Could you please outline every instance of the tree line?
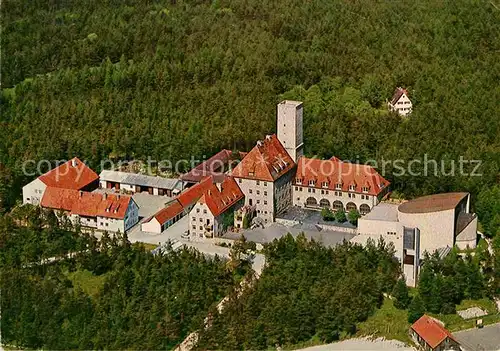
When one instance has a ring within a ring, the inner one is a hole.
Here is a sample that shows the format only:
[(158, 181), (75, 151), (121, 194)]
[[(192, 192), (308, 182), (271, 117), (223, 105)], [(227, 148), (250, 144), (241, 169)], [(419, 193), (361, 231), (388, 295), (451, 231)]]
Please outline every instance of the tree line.
[(346, 242), (333, 248), (327, 248), (300, 235), (295, 239), (289, 234), (267, 245), (264, 250), (266, 257), (266, 266), (261, 275), (240, 297), (233, 294), (220, 315), (213, 309), (211, 327), (201, 332), (197, 349), (225, 349), (229, 350), (274, 348), (278, 345), (287, 346), (310, 340), (314, 335), (327, 343), (336, 340), (343, 336), (355, 333), (357, 323), (369, 317), (382, 302), (384, 292), (390, 293), (400, 274), (400, 267), (394, 257), (393, 247), (382, 242), (376, 244), (372, 242), (365, 247)]
[[(165, 254), (154, 255), (145, 250), (143, 246), (131, 245), (125, 236), (111, 236), (105, 233), (99, 241), (91, 234), (82, 233), (76, 228), (54, 225), (52, 214), (48, 212), (40, 213), (39, 209), (0, 218), (0, 268), (2, 322), (1, 327), (2, 343), (23, 348), (72, 349), (171, 349), (192, 331), (200, 328), (209, 309), (223, 298), (232, 288), (236, 281), (226, 262), (218, 258), (208, 258), (196, 251), (185, 249), (179, 251), (167, 250)], [(77, 282), (70, 278), (74, 272), (90, 272), (90, 280)], [(77, 252), (75, 256), (42, 264), (42, 258), (63, 257), (69, 252)], [(86, 292), (85, 286), (96, 281), (102, 282), (95, 293)]]
[[(466, 0), (444, 3), (440, 1), (363, 3), (338, 1), (331, 2), (287, 0), (274, 5), (254, 0), (180, 1), (163, 2), (141, 1), (78, 3), (10, 0), (2, 4), (4, 27), (2, 34), (2, 80), (0, 132), (0, 208), (10, 209), (19, 197), (21, 185), (30, 179), (22, 174), (21, 165), (24, 160), (57, 160), (78, 156), (96, 168), (102, 159), (143, 159), (172, 160), (207, 157), (224, 148), (248, 151), (258, 139), (275, 130), (275, 104), (283, 97), (304, 99), (305, 153), (310, 156), (329, 157), (333, 155), (350, 160), (411, 160), (425, 157), (445, 161), (446, 172), (462, 156), (468, 160), (482, 160), (481, 177), (428, 175), (396, 175), (390, 165), (385, 175), (392, 183), (393, 189), (408, 197), (446, 191), (469, 190), (475, 195), (497, 183), (499, 170), (500, 92), (496, 89), (500, 62), (496, 59), (500, 37), (496, 27), (500, 14), (488, 3), (472, 5)], [(414, 104), (414, 113), (406, 120), (387, 112), (385, 104), (396, 86), (406, 87)], [(415, 172), (423, 171), (423, 166), (415, 165)]]

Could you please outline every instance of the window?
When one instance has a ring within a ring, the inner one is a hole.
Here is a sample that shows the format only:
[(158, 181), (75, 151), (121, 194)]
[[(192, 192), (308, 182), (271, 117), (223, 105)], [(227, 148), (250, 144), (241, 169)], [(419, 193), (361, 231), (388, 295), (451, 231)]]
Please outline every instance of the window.
[(308, 192), (311, 193), (311, 188), (308, 188)]
[(355, 198), (356, 196), (356, 194), (352, 194), (352, 198)]
[(264, 182), (264, 186), (267, 186), (267, 182)]
[(264, 205), (267, 205), (267, 200), (264, 200)]
[(368, 193), (368, 187), (362, 187), (362, 191), (366, 193), (367, 191)]
[(324, 194), (324, 190), (321, 190), (321, 194)]
[(309, 180), (308, 185), (310, 186), (314, 186), (315, 185), (315, 181), (313, 180)]
[(257, 195), (260, 195), (260, 191), (258, 190), (256, 191)]
[(257, 204), (260, 204), (260, 200), (258, 199), (256, 200)]
[(267, 191), (264, 191), (264, 196), (267, 196)]
[(207, 214), (207, 210), (205, 208), (203, 211), (204, 214)]
[(328, 186), (328, 182), (322, 182), (322, 187), (327, 188)]
[(238, 181), (241, 185), (242, 182), (242, 179), (240, 178), (239, 177)]
[(295, 187), (295, 191), (298, 191), (298, 187), (296, 185)]
[(335, 188), (338, 190), (341, 190), (342, 188), (342, 184), (338, 183), (337, 183)]
[(192, 229), (195, 230), (196, 230), (196, 225), (192, 225)]
[(199, 222), (203, 222), (203, 218), (200, 217), (199, 220)]
[(192, 217), (192, 220), (195, 221), (196, 221), (196, 217)]
[(198, 213), (200, 213), (200, 209), (198, 207), (196, 211)]
[(109, 225), (109, 223), (104, 224), (106, 225), (107, 228)]
[(312, 189), (312, 192), (315, 193), (315, 189)]
[(355, 191), (355, 187), (357, 186), (354, 185), (350, 185), (349, 188), (350, 191)]
[(248, 172), (249, 177), (250, 176), (254, 176), (254, 172)]
[(325, 192), (328, 196), (329, 192), (327, 189)]
[(251, 189), (249, 189), (249, 194), (252, 194), (253, 192), (253, 190)]
[(200, 225), (199, 228), (199, 230), (203, 230), (203, 226)]
[(302, 179), (300, 178), (296, 178), (296, 183), (300, 185), (302, 184)]
[(258, 179), (256, 182), (256, 185), (260, 185), (260, 181)]

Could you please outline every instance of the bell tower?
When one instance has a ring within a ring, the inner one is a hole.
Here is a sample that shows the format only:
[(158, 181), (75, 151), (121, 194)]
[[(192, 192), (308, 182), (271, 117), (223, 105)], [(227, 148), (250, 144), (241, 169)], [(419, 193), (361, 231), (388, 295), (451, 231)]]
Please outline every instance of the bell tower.
[(284, 100), (277, 105), (277, 137), (289, 154), (295, 163), (303, 154), (303, 103), (298, 101)]

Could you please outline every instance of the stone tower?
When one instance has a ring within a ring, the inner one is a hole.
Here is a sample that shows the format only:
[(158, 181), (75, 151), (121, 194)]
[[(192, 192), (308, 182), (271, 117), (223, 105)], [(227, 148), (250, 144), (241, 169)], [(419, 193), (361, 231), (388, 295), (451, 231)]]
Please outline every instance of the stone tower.
[(284, 100), (277, 105), (277, 137), (292, 158), (296, 162), (303, 154), (303, 106), (302, 102), (296, 101)]

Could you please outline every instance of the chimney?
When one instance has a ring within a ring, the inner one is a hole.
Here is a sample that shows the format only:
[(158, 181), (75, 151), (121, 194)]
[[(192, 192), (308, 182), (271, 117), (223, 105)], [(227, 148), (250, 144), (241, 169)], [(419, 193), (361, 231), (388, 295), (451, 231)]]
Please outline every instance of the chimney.
[(71, 161), (71, 163), (72, 167), (76, 167), (78, 164), (77, 160), (75, 159), (77, 158), (73, 158)]

